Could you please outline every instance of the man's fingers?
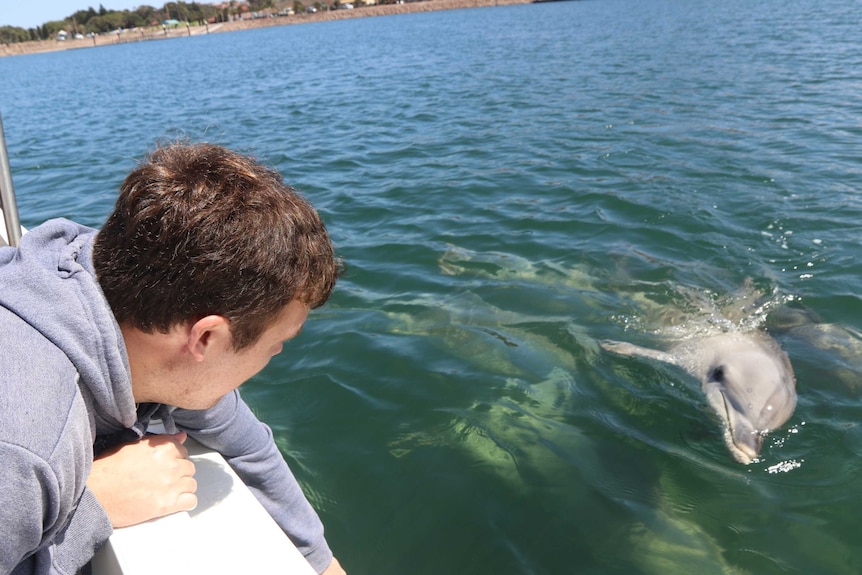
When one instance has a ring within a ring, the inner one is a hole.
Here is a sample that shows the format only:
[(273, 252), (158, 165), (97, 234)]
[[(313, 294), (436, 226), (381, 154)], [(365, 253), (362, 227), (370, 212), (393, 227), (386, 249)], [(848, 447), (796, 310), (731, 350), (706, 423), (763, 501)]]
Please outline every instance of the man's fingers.
[(195, 509), (197, 505), (198, 501), (197, 496), (193, 493), (183, 493), (178, 497), (177, 502), (178, 511), (191, 511)]
[(156, 516), (163, 516), (182, 511), (192, 511), (197, 505), (197, 497), (196, 495), (197, 483), (194, 478), (189, 476), (180, 478), (168, 489), (163, 490), (157, 501), (158, 510)]
[(197, 481), (192, 477), (184, 477), (179, 484), (182, 493), (195, 494), (197, 489)]
[(195, 466), (193, 462), (188, 459), (178, 459), (176, 462), (177, 468), (177, 472), (180, 477), (191, 477), (195, 475)]
[(176, 443), (175, 445), (175, 449), (176, 449), (179, 456), (185, 459), (189, 458), (189, 454), (187, 448), (181, 443)]
[(188, 451), (184, 444), (188, 437), (185, 432), (179, 432), (175, 434), (159, 434), (147, 435), (140, 441), (155, 449), (160, 448), (169, 449), (175, 451), (181, 458), (188, 458)]

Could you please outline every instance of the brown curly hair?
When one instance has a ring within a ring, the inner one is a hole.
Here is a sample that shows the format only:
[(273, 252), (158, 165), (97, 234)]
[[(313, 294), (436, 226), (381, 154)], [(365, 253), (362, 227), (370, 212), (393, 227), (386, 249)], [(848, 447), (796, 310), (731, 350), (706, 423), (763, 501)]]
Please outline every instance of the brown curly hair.
[(252, 345), (290, 301), (297, 299), (314, 309), (327, 301), (343, 268), (335, 253), (328, 233), (316, 210), (281, 178), (280, 174), (250, 158), (217, 145), (177, 143), (157, 148), (123, 182), (116, 205), (94, 242), (93, 263), (100, 284), (117, 320), (148, 333), (168, 331), (173, 326), (214, 314), (229, 318), (235, 351)]

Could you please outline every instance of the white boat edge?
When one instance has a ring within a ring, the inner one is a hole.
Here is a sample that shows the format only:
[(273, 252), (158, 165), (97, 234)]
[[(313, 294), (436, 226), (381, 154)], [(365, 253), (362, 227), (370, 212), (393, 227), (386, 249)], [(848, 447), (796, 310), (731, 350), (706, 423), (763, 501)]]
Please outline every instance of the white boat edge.
[(288, 575), (317, 575), (314, 570), (220, 454), (205, 448), (189, 438), (185, 443), (196, 468), (198, 507), (190, 512), (182, 512), (135, 526), (117, 529), (91, 563), (91, 575), (151, 575), (155, 566), (161, 575), (187, 575), (191, 573), (282, 573)]

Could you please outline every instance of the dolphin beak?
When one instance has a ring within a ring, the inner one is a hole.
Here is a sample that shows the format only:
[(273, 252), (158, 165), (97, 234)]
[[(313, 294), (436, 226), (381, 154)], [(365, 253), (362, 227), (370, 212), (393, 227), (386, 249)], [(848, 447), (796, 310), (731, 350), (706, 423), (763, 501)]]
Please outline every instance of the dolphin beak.
[(729, 430), (729, 437), (728, 446), (737, 460), (744, 464), (749, 464), (758, 458), (762, 445), (762, 437), (758, 432), (749, 430), (738, 430), (734, 428)]
[(725, 441), (729, 450), (738, 462), (748, 465), (758, 458), (762, 447), (762, 436), (760, 432), (753, 428), (746, 417), (735, 409), (722, 391), (726, 416)]

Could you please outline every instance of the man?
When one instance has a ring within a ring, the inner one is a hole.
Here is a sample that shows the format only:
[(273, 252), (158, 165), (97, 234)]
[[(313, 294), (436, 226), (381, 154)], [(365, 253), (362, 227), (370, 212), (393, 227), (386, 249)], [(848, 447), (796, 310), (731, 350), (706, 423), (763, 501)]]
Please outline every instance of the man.
[[(341, 269), (325, 228), (315, 210), (273, 172), (253, 160), (212, 144), (173, 144), (157, 150), (125, 179), (114, 210), (99, 233), (65, 220), (52, 220), (26, 233), (17, 249), (0, 249), (0, 568), (0, 574), (74, 574), (117, 528), (196, 507), (194, 468), (182, 444), (187, 434), (222, 454), (319, 573), (344, 574), (324, 539), (322, 525), (275, 446), (270, 429), (256, 419), (235, 389), (265, 366), (286, 341), (298, 334), (309, 311), (327, 301)], [(145, 435), (149, 420), (161, 418), (169, 435)]]

